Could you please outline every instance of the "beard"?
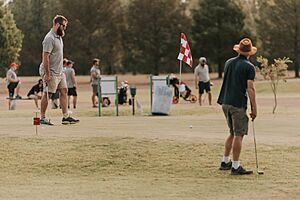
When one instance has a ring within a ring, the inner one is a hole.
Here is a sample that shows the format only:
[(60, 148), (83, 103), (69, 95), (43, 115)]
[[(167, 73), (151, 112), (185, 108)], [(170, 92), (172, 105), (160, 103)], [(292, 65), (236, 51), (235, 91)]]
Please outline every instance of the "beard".
[(64, 30), (60, 27), (60, 28), (57, 29), (57, 35), (61, 36), (62, 38), (65, 34)]

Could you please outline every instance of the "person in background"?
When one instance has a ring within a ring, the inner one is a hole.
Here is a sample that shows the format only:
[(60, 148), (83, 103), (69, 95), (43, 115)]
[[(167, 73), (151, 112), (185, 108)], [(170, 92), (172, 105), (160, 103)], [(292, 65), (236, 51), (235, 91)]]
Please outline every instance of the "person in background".
[(41, 99), (43, 90), (43, 80), (41, 79), (39, 79), (37, 84), (34, 85), (30, 90), (27, 95), (28, 98), (34, 99), (35, 104), (37, 109), (39, 109), (38, 102), (39, 99)]
[(10, 67), (6, 74), (6, 80), (7, 86), (9, 93), (9, 97), (12, 98), (14, 97), (14, 93), (16, 93), (16, 99), (20, 99), (22, 98), (19, 94), (20, 92), (21, 82), (19, 78), (17, 76), (16, 71), (18, 67), (19, 66), (15, 63), (11, 63), (9, 67)]
[(92, 95), (91, 100), (92, 98), (92, 104), (93, 108), (97, 107), (96, 102), (96, 98), (98, 90), (98, 80), (100, 77), (101, 72), (100, 69), (100, 59), (95, 58), (94, 60), (93, 58), (93, 65), (90, 71), (91, 82), (92, 90)]
[(66, 69), (64, 71), (66, 78), (68, 90), (68, 108), (70, 108), (70, 99), (72, 95), (73, 101), (73, 108), (76, 109), (77, 100), (77, 96), (76, 85), (75, 71), (73, 67), (74, 62), (68, 59)]
[(199, 89), (199, 95), (198, 97), (200, 107), (202, 104), (202, 95), (204, 94), (204, 90), (208, 95), (209, 105), (212, 105), (212, 97), (210, 85), (209, 68), (205, 57), (200, 57), (199, 59), (199, 63), (196, 67), (194, 71), (195, 79), (195, 88), (198, 89)]
[(8, 89), (9, 95), (9, 108), (11, 108), (11, 102), (14, 97), (15, 92), (16, 94), (15, 99), (22, 99), (22, 98), (19, 94), (20, 92), (21, 82), (19, 78), (17, 76), (16, 71), (18, 67), (19, 66), (15, 63), (11, 63), (9, 67), (10, 69), (7, 71), (6, 76), (6, 84)]

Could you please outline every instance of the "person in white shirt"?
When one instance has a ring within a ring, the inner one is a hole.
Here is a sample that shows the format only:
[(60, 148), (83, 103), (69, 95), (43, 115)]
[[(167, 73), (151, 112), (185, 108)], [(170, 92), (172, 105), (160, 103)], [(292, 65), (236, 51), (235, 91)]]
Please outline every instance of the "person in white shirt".
[(68, 108), (70, 108), (70, 99), (72, 95), (73, 101), (73, 108), (76, 109), (77, 101), (76, 79), (75, 75), (75, 71), (73, 67), (74, 62), (70, 60), (67, 61), (67, 66), (65, 70), (64, 71), (65, 77), (66, 75), (66, 79), (68, 90)]
[(6, 83), (9, 93), (9, 98), (13, 98), (14, 96), (15, 91), (16, 93), (17, 94), (15, 98), (17, 99), (21, 99), (22, 98), (19, 94), (20, 90), (20, 84), (21, 84), (20, 80), (17, 76), (16, 72), (15, 71), (17, 70), (18, 66), (16, 63), (11, 63), (9, 67), (10, 67), (6, 74)]
[(91, 96), (93, 107), (99, 107), (96, 104), (96, 98), (98, 90), (98, 79), (100, 79), (100, 73), (101, 75), (100, 68), (100, 59), (95, 58), (94, 60), (93, 58), (93, 65), (90, 71), (91, 80), (92, 92), (92, 98)]
[(209, 105), (212, 105), (212, 97), (210, 85), (209, 68), (205, 57), (200, 57), (199, 59), (199, 63), (196, 67), (194, 71), (195, 79), (195, 88), (198, 89), (199, 89), (199, 97), (198, 97), (200, 107), (202, 104), (202, 96), (204, 93), (204, 89), (208, 96)]

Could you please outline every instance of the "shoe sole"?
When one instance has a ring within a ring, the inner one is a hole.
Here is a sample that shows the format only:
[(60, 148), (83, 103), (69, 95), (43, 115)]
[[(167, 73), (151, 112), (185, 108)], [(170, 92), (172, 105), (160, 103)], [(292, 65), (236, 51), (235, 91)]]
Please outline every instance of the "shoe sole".
[(224, 171), (231, 170), (231, 166), (230, 168), (221, 168), (220, 166), (219, 170)]
[(52, 126), (55, 124), (42, 124), (41, 122), (41, 125), (45, 125)]
[(241, 174), (237, 173), (232, 173), (230, 174), (235, 176), (238, 175), (236, 176), (243, 175), (249, 175), (253, 174), (253, 172), (250, 172)]
[(66, 125), (79, 123), (79, 121), (77, 122), (62, 122), (63, 125)]

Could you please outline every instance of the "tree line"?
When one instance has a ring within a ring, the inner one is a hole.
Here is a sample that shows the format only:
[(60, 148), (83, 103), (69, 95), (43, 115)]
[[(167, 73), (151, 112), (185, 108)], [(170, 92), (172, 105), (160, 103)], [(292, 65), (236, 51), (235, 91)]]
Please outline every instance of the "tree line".
[[(16, 61), (22, 64), (19, 70), (19, 75), (37, 75), (41, 57), (42, 47), (41, 43), (45, 34), (51, 29), (53, 17), (57, 14), (61, 14), (67, 17), (69, 22), (64, 41), (64, 55), (75, 62), (75, 67), (77, 74), (88, 74), (91, 66), (91, 60), (96, 57), (101, 59), (102, 70), (104, 74), (125, 73), (149, 73), (153, 74), (166, 73), (176, 73), (178, 69), (178, 55), (181, 32), (185, 33), (191, 48), (195, 67), (199, 56), (206, 56), (212, 69), (217, 72), (221, 78), (225, 60), (236, 54), (231, 47), (245, 37), (250, 37), (259, 50), (257, 54), (272, 59), (279, 57), (288, 57), (294, 61), (290, 69), (295, 71), (295, 76), (299, 77), (300, 19), (300, 0), (294, 0), (189, 0), (84, 0), (14, 0), (7, 4), (0, 0), (0, 71), (2, 76), (10, 62)], [(189, 68), (183, 69), (190, 72)]]

